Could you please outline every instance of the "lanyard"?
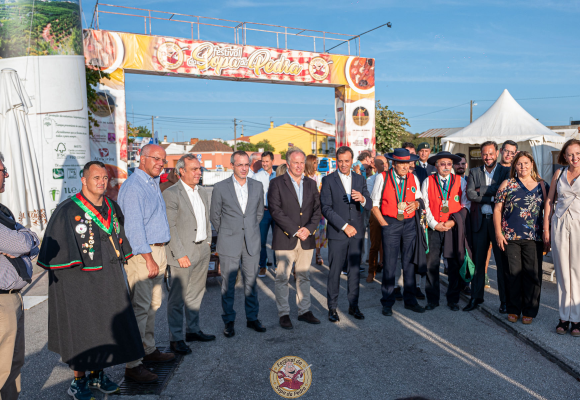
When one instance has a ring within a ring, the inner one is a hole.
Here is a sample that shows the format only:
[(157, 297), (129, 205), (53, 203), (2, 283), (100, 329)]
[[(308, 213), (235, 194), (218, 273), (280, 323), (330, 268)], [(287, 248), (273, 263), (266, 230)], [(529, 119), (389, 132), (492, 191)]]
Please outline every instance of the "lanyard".
[(395, 187), (397, 195), (397, 198), (399, 203), (404, 201), (406, 197), (406, 195), (407, 179), (405, 179), (404, 185), (401, 189), (401, 185), (396, 182), (394, 170), (395, 169), (391, 169), (391, 178)]
[(453, 174), (449, 174), (448, 181), (444, 184), (446, 185), (441, 185), (441, 182), (439, 178), (439, 174), (438, 173), (436, 177), (438, 184), (438, 189), (440, 193), (443, 200), (448, 201), (449, 199), (450, 192), (450, 188), (452, 187), (454, 182), (454, 178)]

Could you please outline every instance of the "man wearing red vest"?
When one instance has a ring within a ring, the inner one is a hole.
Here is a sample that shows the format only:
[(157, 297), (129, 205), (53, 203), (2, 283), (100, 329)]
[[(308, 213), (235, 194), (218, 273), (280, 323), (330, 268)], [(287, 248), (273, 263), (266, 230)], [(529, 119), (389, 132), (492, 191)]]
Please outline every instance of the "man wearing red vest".
[[(443, 253), (444, 247), (453, 246), (461, 246), (464, 242), (454, 243), (444, 242), (452, 240), (453, 236), (445, 233), (455, 227), (455, 221), (450, 218), (453, 214), (460, 212), (463, 207), (469, 209), (470, 204), (466, 196), (466, 182), (459, 176), (451, 173), (454, 163), (460, 162), (461, 158), (446, 151), (442, 151), (428, 159), (428, 163), (435, 166), (437, 170), (436, 174), (431, 175), (422, 183), (422, 194), (427, 214), (429, 250), (427, 256), (427, 269), (426, 292), (428, 304), (425, 309), (432, 310), (439, 306), (440, 291), (439, 274), (440, 257)], [(458, 303), (461, 289), (460, 284), (460, 266), (458, 260), (454, 258), (447, 258), (449, 285), (446, 295), (448, 307), (453, 311), (459, 311)]]
[(419, 157), (410, 153), (408, 149), (396, 149), (384, 157), (393, 161), (393, 167), (377, 176), (371, 197), (373, 204), (372, 212), (381, 226), (385, 259), (383, 264), (382, 295), (383, 315), (392, 316), (392, 307), (395, 302), (394, 286), (398, 257), (400, 252), (404, 279), (404, 298), (405, 308), (413, 311), (422, 313), (426, 310), (418, 304), (415, 293), (416, 287), (414, 257), (417, 239), (417, 231), (415, 217), (416, 210), (421, 206), (418, 200), (422, 197), (419, 180), (416, 176), (409, 172), (410, 163), (415, 162)]

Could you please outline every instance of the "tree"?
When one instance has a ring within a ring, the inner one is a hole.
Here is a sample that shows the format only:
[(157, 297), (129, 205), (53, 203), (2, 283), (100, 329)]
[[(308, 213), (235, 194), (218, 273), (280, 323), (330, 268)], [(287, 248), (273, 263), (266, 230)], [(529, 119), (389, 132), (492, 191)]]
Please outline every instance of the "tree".
[(259, 149), (263, 148), (264, 150), (263, 149), (264, 153), (266, 151), (275, 152), (275, 147), (270, 144), (269, 140), (266, 139), (256, 143), (256, 151)]
[(89, 129), (89, 135), (93, 137), (92, 126), (99, 127), (98, 121), (91, 115), (96, 111), (96, 103), (98, 99), (98, 93), (96, 89), (97, 86), (100, 81), (101, 77), (109, 79), (110, 75), (95, 69), (90, 68), (87, 66), (85, 66), (86, 74), (86, 79), (87, 101), (88, 107)]
[[(270, 144), (269, 140), (265, 139), (255, 144), (243, 141), (237, 142), (237, 150), (252, 152), (256, 152), (260, 149), (263, 149), (264, 152), (267, 151), (275, 152), (275, 148)], [(233, 147), (231, 148), (234, 149), (233, 145), (229, 147)]]
[(134, 127), (129, 123), (131, 122), (127, 121), (127, 128), (128, 136), (133, 137), (152, 137), (152, 134), (148, 127), (144, 126), (138, 126)]
[(280, 151), (281, 157), (283, 160), (287, 160), (286, 159), (287, 150), (282, 150), (283, 151)]
[(388, 109), (388, 106), (381, 106), (380, 101), (377, 99), (376, 104), (375, 118), (376, 132), (376, 148), (378, 152), (383, 153), (389, 152), (396, 147), (400, 145), (402, 137), (409, 134), (404, 127), (405, 126), (411, 127), (408, 121), (404, 116), (404, 112), (398, 112)]
[[(254, 144), (248, 142), (240, 141), (241, 142), (237, 142), (237, 150), (240, 151), (249, 151), (251, 152), (256, 151), (256, 148)], [(232, 144), (232, 149), (234, 149), (234, 147)]]

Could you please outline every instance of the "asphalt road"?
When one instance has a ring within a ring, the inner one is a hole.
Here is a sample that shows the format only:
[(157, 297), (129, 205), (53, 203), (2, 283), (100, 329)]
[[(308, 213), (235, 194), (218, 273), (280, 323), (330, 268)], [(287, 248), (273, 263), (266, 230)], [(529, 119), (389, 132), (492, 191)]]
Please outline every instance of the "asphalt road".
[[(291, 317), (295, 327), (291, 332), (279, 327), (274, 295), (274, 277), (271, 272), (259, 281), (260, 319), (268, 330), (265, 334), (246, 329), (241, 284), (237, 288), (235, 308), (238, 312), (235, 338), (227, 339), (222, 334), (220, 287), (218, 278), (209, 279), (201, 310), (202, 331), (219, 336), (213, 343), (192, 343), (193, 354), (186, 356), (161, 396), (142, 396), (148, 399), (278, 399), (269, 382), (269, 370), (277, 360), (285, 356), (299, 356), (312, 365), (312, 386), (302, 399), (395, 399), (421, 395), (432, 400), (454, 399), (570, 399), (579, 397), (580, 384), (554, 364), (507, 332), (480, 312), (452, 312), (445, 307), (445, 287), (442, 287), (441, 308), (420, 315), (404, 309), (402, 303), (396, 303), (393, 317), (384, 317), (381, 313), (379, 281), (368, 284), (361, 278), (360, 307), (367, 318), (363, 321), (355, 320), (347, 314), (346, 281), (342, 276), (339, 304), (340, 324), (331, 324), (326, 318), (326, 289), (327, 266), (311, 266), (312, 310), (322, 321), (321, 325), (310, 325), (297, 321), (294, 282), (291, 277)], [(23, 399), (67, 399), (66, 390), (72, 378), (72, 371), (46, 348), (47, 301), (26, 312), (26, 362), (23, 372)], [(157, 314), (156, 336), (160, 346), (168, 346), (165, 302)], [(118, 381), (122, 378), (123, 366), (117, 366), (108, 371), (112, 378)], [(83, 315), (78, 315), (78, 322), (82, 323)]]

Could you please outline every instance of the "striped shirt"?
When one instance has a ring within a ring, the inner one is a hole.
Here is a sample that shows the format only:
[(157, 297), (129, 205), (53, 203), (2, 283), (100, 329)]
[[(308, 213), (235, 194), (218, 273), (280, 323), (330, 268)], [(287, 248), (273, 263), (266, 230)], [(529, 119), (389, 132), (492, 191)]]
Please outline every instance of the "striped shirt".
[[(20, 257), (25, 262), (27, 271), (30, 277), (32, 277), (32, 264), (31, 260), (38, 257), (40, 241), (35, 233), (19, 224), (16, 225), (16, 230), (12, 230), (0, 224), (0, 253), (5, 253), (16, 257)], [(0, 290), (23, 289), (28, 283), (22, 279), (12, 264), (11, 264), (6, 256), (0, 254)]]

